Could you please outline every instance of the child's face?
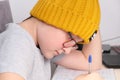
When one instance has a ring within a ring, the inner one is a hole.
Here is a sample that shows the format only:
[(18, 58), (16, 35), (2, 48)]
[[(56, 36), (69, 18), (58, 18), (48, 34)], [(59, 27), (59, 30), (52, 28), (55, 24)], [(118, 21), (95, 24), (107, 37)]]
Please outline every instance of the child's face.
[(37, 33), (38, 37), (38, 43), (43, 54), (47, 59), (50, 59), (62, 53), (63, 52), (66, 54), (68, 54), (73, 50), (77, 49), (77, 46), (74, 45), (76, 44), (75, 41), (77, 42), (82, 40), (76, 36), (72, 35), (72, 37), (75, 39), (73, 40), (72, 41), (68, 33), (69, 32), (66, 32), (62, 30), (56, 28), (49, 25), (44, 24), (40, 27), (38, 27), (38, 32), (37, 30), (38, 34)]

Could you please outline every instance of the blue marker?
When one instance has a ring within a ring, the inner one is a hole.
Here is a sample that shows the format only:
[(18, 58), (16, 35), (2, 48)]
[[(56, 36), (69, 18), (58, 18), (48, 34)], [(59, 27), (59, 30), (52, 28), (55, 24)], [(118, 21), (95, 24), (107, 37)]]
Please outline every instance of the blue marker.
[(92, 59), (92, 55), (89, 55), (88, 60), (89, 65), (89, 69), (88, 73), (90, 74), (91, 73), (91, 69)]

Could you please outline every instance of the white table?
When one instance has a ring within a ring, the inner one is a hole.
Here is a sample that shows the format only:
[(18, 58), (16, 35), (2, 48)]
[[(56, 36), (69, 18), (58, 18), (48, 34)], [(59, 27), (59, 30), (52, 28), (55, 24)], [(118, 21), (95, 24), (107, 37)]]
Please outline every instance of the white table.
[(114, 69), (116, 80), (120, 80), (120, 69)]
[[(52, 80), (73, 80), (72, 77), (75, 77), (75, 75), (78, 75), (79, 72), (76, 71), (76, 72), (74, 70), (71, 70), (71, 69), (66, 69), (66, 68), (59, 66), (56, 69), (55, 73), (54, 73)], [(106, 80), (120, 80), (120, 69), (111, 69), (112, 70), (112, 74), (114, 75), (114, 78), (112, 77)], [(109, 77), (109, 76), (111, 73), (107, 73), (108, 75), (105, 75)], [(103, 69), (109, 70), (103, 66)], [(72, 74), (73, 73), (73, 75), (72, 76), (69, 76), (69, 74)], [(66, 77), (66, 79), (62, 77)], [(66, 73), (66, 74), (63, 74)], [(110, 69), (109, 69), (110, 70)], [(104, 73), (104, 72), (103, 72)], [(67, 77), (66, 76), (67, 76)]]

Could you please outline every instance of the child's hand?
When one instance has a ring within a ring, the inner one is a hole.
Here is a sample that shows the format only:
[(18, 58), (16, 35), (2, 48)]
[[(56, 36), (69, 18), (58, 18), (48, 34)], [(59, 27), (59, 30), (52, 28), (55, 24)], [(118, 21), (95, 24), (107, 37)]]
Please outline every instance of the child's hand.
[(98, 74), (100, 73), (94, 72), (90, 74), (82, 74), (76, 77), (75, 80), (105, 80)]
[(78, 46), (77, 46), (75, 41), (73, 40), (72, 40), (65, 42), (63, 45), (63, 50), (65, 54), (69, 54), (72, 50), (74, 50), (78, 49)]
[(72, 47), (76, 45), (76, 44), (75, 40), (72, 40), (68, 41), (63, 44), (64, 48)]
[(71, 51), (75, 50), (79, 47), (78, 46), (74, 46), (74, 47), (63, 48), (65, 54), (67, 54), (71, 53)]

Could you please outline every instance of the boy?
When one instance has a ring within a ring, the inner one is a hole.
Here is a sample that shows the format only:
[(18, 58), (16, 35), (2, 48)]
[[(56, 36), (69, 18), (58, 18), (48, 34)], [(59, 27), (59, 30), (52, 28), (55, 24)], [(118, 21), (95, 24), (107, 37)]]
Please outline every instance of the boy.
[[(89, 54), (91, 54), (93, 58), (93, 62), (92, 66), (93, 70), (100, 69), (101, 67), (101, 42), (99, 30), (100, 12), (99, 6), (97, 0), (45, 0), (39, 0), (32, 10), (30, 14), (31, 14), (31, 17), (19, 23), (10, 23), (6, 25), (7, 27), (6, 31), (0, 34), (0, 74), (0, 80), (35, 80), (41, 79), (42, 80), (50, 80), (51, 73), (50, 66), (50, 61), (53, 61), (53, 59), (62, 54), (64, 54), (64, 56), (58, 60), (53, 62), (57, 64), (64, 66), (68, 68), (75, 69), (84, 70), (88, 70), (88, 63), (87, 59)], [(77, 44), (83, 44), (83, 47), (81, 51), (77, 50), (78, 47)]]

